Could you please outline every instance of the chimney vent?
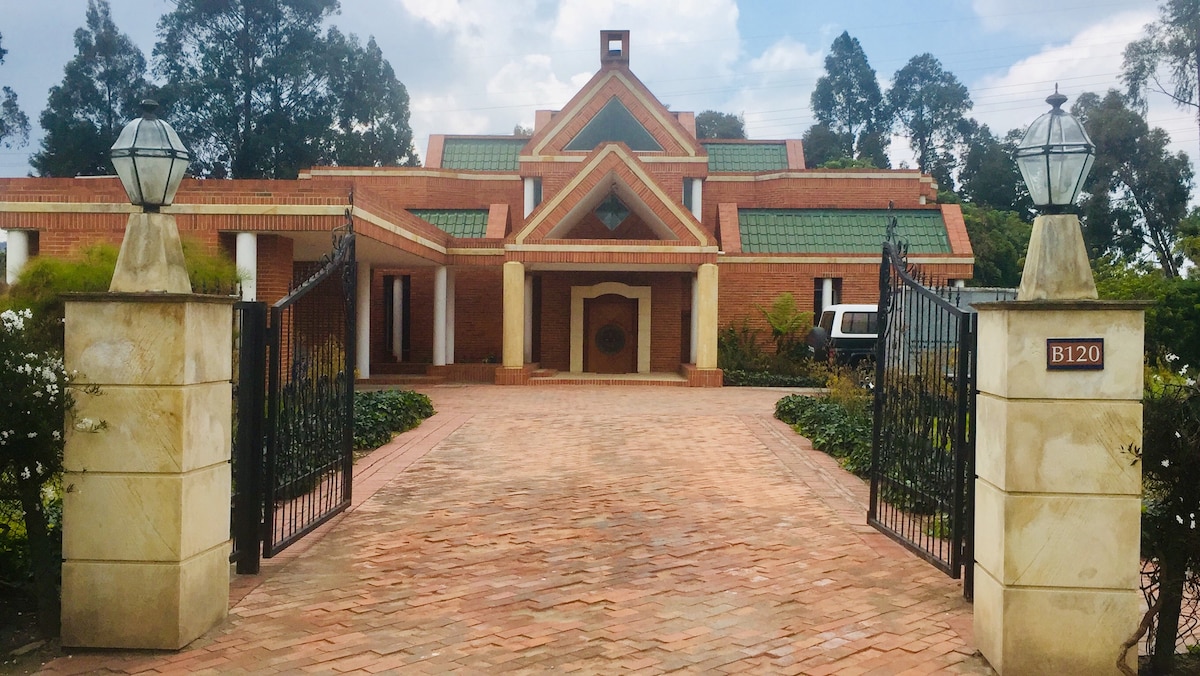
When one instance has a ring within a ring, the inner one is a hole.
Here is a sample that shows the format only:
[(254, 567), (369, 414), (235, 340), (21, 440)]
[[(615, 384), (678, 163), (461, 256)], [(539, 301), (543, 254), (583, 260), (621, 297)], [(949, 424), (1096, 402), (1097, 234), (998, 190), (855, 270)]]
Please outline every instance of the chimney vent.
[(628, 65), (629, 61), (629, 30), (603, 30), (601, 34), (601, 67)]

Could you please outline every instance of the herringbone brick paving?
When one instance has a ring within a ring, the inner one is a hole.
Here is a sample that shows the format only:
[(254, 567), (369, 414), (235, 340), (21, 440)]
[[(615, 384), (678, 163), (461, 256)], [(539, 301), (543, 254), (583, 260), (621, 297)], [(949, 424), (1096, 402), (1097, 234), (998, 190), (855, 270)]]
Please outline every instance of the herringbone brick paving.
[(865, 488), (771, 416), (779, 390), (727, 388), (714, 390), (620, 387), (505, 388), (490, 386), (440, 386), (427, 389), (440, 413), (358, 464), (355, 508), (310, 538), (284, 562), (272, 560), (256, 583), (238, 580), (228, 621), (179, 653), (82, 652), (50, 663), (44, 673), (540, 673), (665, 673), (874, 674), (991, 673), (972, 645), (970, 609), (958, 584), (865, 525)]

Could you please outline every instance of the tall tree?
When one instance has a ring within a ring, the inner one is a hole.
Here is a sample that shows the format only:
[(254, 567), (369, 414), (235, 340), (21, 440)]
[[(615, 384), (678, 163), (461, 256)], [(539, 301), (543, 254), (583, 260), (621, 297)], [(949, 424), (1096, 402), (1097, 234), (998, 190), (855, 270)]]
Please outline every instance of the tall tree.
[(1139, 112), (1130, 108), (1119, 92), (1110, 89), (1103, 99), (1092, 93), (1080, 95), (1071, 111), (1080, 118), (1096, 147), (1096, 160), (1084, 186), (1088, 194), (1083, 204), (1085, 235), (1094, 246), (1130, 257), (1138, 257), (1143, 247), (1152, 252), (1164, 275), (1169, 278), (1178, 277), (1180, 261), (1177, 245), (1180, 238), (1180, 224), (1186, 216), (1193, 175), (1187, 155), (1181, 152), (1173, 154), (1168, 150), (1170, 138), (1161, 128), (1151, 128)]
[(967, 203), (962, 208), (964, 220), (975, 257), (974, 275), (972, 285), (990, 287), (1015, 287), (1020, 284), (1026, 252), (1033, 225), (1023, 220), (1016, 212), (995, 209), (985, 206)]
[(995, 137), (986, 125), (980, 126), (971, 121), (972, 130), (967, 139), (965, 152), (960, 172), (960, 192), (964, 199), (974, 204), (999, 210), (1015, 212), (1025, 219), (1032, 214), (1033, 204), (1012, 155), (1023, 134), (1020, 130), (1012, 130), (1002, 139)]
[(849, 153), (852, 158), (873, 160), (881, 167), (886, 166), (886, 139), (889, 125), (884, 108), (884, 100), (876, 77), (858, 40), (844, 32), (833, 41), (825, 62), (825, 74), (818, 79), (811, 97), (811, 107), (818, 122), (825, 125), (835, 133), (849, 139), (851, 146)]
[(166, 81), (167, 101), (174, 100), (170, 119), (194, 154), (193, 170), (205, 176), (244, 178), (292, 178), (321, 159), (328, 129), (332, 128), (335, 105), (328, 90), (327, 43), (321, 32), (323, 21), (340, 8), (336, 0), (177, 0), (175, 8), (160, 19), (158, 29), (160, 39), (154, 50), (155, 72)]
[(943, 189), (953, 189), (954, 149), (962, 142), (969, 127), (965, 115), (973, 105), (966, 87), (931, 54), (925, 53), (914, 57), (896, 73), (887, 97), (888, 105), (896, 120), (905, 130), (921, 170), (932, 175)]
[(108, 152), (125, 123), (139, 115), (138, 103), (148, 92), (149, 86), (145, 78), (146, 62), (142, 53), (127, 36), (119, 31), (113, 21), (108, 0), (89, 0), (86, 12), (86, 24), (74, 32), (76, 55), (65, 67), (63, 82), (51, 88), (46, 109), (40, 114), (40, 123), (46, 134), (41, 143), (41, 149), (29, 160), (39, 175), (45, 177), (63, 177), (113, 174)]
[(830, 162), (852, 159), (852, 140), (847, 134), (839, 134), (823, 123), (818, 123), (806, 130), (802, 137), (802, 144), (805, 160), (805, 165), (810, 168), (819, 167)]
[[(28, 118), (21, 110), (18, 103), (16, 93), (8, 86), (2, 86), (0, 90), (0, 145), (6, 148), (21, 147), (27, 142), (30, 128)], [(0, 46), (0, 63), (2, 65), (7, 51)]]
[(1180, 108), (1192, 110), (1200, 127), (1200, 4), (1195, 0), (1166, 0), (1159, 7), (1159, 20), (1145, 26), (1144, 37), (1129, 44), (1125, 49), (1122, 78), (1133, 103), (1144, 108), (1146, 91), (1152, 91), (1166, 95)]
[(331, 161), (340, 165), (365, 166), (416, 166), (420, 163), (413, 147), (408, 94), (404, 85), (396, 79), (393, 70), (372, 36), (364, 49), (353, 34), (345, 38), (337, 31), (331, 29), (328, 36), (330, 59), (331, 96), (336, 105), (335, 125), (331, 135)]
[(746, 139), (743, 119), (739, 116), (711, 110), (707, 110), (697, 114), (696, 121), (697, 139)]

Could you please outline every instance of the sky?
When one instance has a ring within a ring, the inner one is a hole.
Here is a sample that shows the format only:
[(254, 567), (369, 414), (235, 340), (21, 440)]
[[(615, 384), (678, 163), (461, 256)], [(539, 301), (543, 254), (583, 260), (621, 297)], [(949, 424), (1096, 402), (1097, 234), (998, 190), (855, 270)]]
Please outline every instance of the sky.
[[(885, 91), (896, 71), (915, 55), (929, 51), (969, 89), (974, 105), (969, 114), (999, 134), (1024, 126), (1050, 108), (1043, 102), (1056, 86), (1072, 100), (1083, 92), (1118, 88), (1123, 49), (1157, 16), (1157, 0), (845, 0), (821, 3), (810, 0), (344, 0), (332, 23), (364, 40), (373, 35), (410, 95), (414, 144), (423, 159), (430, 133), (509, 134), (516, 124), (532, 126), (535, 109), (559, 109), (599, 68), (599, 31), (607, 29), (630, 29), (630, 69), (673, 111), (717, 110), (742, 115), (750, 139), (800, 138), (813, 121), (809, 100), (831, 42), (844, 30), (859, 40)], [(28, 155), (37, 150), (42, 134), (36, 123), (50, 87), (61, 82), (65, 64), (74, 56), (73, 31), (83, 25), (87, 0), (0, 0), (0, 43), (9, 52), (0, 70), (0, 84), (12, 87), (35, 128), (28, 147), (0, 150), (0, 177), (29, 175)], [(174, 5), (168, 0), (110, 0), (114, 22), (150, 58), (155, 44), (157, 19)], [(1148, 118), (1171, 135), (1173, 148), (1197, 157), (1200, 138), (1193, 116), (1160, 98), (1151, 98)], [(905, 139), (895, 139), (890, 152), (894, 167), (913, 163)]]

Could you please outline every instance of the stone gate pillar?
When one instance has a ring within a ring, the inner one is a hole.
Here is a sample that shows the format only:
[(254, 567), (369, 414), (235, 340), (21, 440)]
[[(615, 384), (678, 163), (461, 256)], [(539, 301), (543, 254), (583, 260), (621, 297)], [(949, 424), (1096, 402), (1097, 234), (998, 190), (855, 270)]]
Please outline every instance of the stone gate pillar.
[[(1076, 219), (1069, 216), (1038, 217), (1017, 301), (977, 304), (979, 310), (974, 608), (975, 638), (981, 652), (1000, 674), (1118, 674), (1117, 660), (1121, 644), (1135, 631), (1143, 611), (1140, 582), (1141, 469), (1130, 449), (1141, 445), (1143, 370), (1143, 304), (1098, 301)], [(1128, 663), (1136, 669), (1136, 650)]]
[(77, 417), (106, 422), (107, 427), (92, 434), (69, 429), (65, 448), (62, 607), (62, 644), (74, 647), (178, 649), (193, 640), (226, 617), (229, 585), (232, 299), (163, 293), (115, 293), (76, 298), (66, 303), (66, 368), (79, 371), (83, 383), (100, 385), (100, 396), (78, 397)]

